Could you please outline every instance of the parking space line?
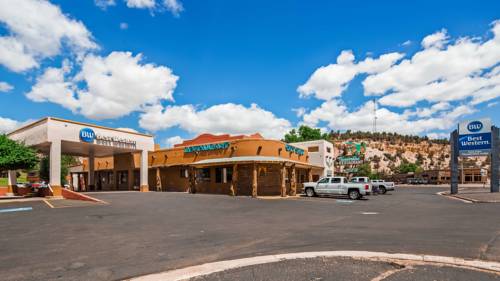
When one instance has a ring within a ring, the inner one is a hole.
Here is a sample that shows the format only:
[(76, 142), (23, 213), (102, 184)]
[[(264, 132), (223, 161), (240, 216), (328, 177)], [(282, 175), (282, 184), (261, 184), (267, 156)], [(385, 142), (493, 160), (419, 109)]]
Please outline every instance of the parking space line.
[(51, 208), (55, 208), (52, 204), (47, 201), (49, 200), (44, 199), (43, 201)]
[(17, 211), (31, 211), (32, 209), (32, 207), (23, 207), (19, 208), (12, 208), (4, 209), (0, 209), (0, 213), (19, 212)]

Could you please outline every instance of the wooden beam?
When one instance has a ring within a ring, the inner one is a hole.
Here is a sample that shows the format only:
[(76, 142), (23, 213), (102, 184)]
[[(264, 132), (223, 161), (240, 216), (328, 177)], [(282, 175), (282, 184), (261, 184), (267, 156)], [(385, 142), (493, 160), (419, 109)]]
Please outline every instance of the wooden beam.
[(286, 187), (286, 165), (284, 162), (281, 166), (280, 176), (281, 184), (281, 197), (285, 197), (287, 196)]
[(257, 191), (258, 187), (258, 167), (256, 163), (253, 163), (252, 183), (252, 197), (257, 197), (258, 193)]
[(232, 178), (230, 189), (230, 195), (232, 196), (236, 196), (237, 194), (238, 176), (238, 166), (239, 165), (235, 164), (233, 165)]
[(291, 170), (291, 186), (290, 195), (292, 196), (296, 196), (297, 192), (297, 188), (296, 173), (296, 169), (295, 164), (293, 164)]

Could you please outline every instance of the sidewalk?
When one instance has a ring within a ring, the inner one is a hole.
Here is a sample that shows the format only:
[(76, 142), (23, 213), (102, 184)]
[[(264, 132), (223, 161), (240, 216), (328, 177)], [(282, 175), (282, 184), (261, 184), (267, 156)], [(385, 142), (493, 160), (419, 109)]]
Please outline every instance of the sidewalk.
[(490, 186), (482, 187), (484, 186), (479, 187), (475, 187), (460, 187), (457, 194), (451, 195), (449, 191), (444, 192), (443, 195), (449, 196), (457, 198), (475, 203), (500, 203), (500, 192), (492, 193), (490, 191)]

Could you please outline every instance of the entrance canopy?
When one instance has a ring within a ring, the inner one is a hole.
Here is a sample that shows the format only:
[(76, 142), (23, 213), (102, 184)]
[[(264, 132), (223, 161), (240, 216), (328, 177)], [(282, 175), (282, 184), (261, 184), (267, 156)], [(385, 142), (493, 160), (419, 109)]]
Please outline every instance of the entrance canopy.
[(109, 128), (51, 117), (47, 117), (18, 129), (8, 134), (9, 138), (17, 141), (21, 141), (43, 153), (50, 155), (50, 184), (55, 187), (60, 187), (60, 160), (61, 154), (86, 157), (89, 157), (89, 184), (93, 184), (94, 157), (102, 157), (125, 153), (141, 153), (141, 188), (147, 188), (148, 181), (147, 176), (148, 152), (154, 150), (154, 141), (153, 136), (125, 130)]

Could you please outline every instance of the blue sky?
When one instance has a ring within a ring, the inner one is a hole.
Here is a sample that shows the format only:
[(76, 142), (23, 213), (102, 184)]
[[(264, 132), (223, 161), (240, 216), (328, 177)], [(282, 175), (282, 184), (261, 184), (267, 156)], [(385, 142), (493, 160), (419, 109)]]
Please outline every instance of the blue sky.
[[(12, 2), (0, 1), (0, 35), (5, 39), (4, 48), (13, 48), (12, 41), (23, 47), (21, 53), (3, 54), (0, 40), (0, 81), (6, 85), (0, 93), (0, 130), (7, 131), (29, 120), (51, 116), (153, 133), (162, 146), (206, 131), (216, 133), (251, 133), (259, 131), (269, 137), (278, 138), (284, 131), (303, 123), (328, 129), (371, 130), (372, 98), (378, 97), (379, 130), (443, 137), (459, 120), (478, 117), (491, 117), (496, 124), (500, 124), (499, 103), (500, 90), (499, 57), (500, 35), (494, 36), (495, 21), (500, 19), (500, 1), (419, 1), (411, 5), (393, 1), (361, 1), (354, 5), (346, 1), (253, 1), (125, 0), (45, 1), (23, 0)], [(31, 37), (25, 26), (40, 25), (38, 37)], [(406, 68), (398, 65), (413, 59), (414, 65)], [(475, 65), (462, 71), (450, 71), (468, 65)], [(47, 13), (29, 13), (47, 8)], [(22, 17), (10, 11), (25, 11)], [(30, 57), (22, 67), (17, 63)], [(60, 48), (49, 48), (55, 43), (61, 44)], [(59, 32), (59, 26), (72, 26)], [(117, 105), (107, 108), (111, 100)]]

